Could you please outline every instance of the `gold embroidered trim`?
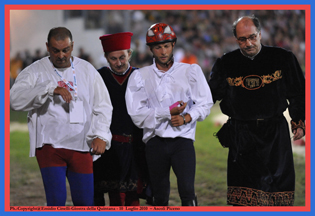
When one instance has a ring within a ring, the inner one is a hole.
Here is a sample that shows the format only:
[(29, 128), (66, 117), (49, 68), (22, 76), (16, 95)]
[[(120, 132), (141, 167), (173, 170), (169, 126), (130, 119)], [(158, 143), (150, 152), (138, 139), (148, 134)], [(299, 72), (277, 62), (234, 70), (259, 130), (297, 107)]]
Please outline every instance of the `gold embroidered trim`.
[(243, 78), (244, 77), (232, 78), (228, 77), (227, 80), (230, 86), (238, 86), (243, 85), (243, 80), (242, 82)]
[(261, 76), (255, 75), (250, 75), (243, 78), (243, 76), (235, 78), (231, 78), (229, 77), (226, 79), (229, 85), (232, 86), (240, 86), (249, 90), (255, 90), (265, 86), (265, 84), (269, 84), (282, 78), (281, 71), (282, 70), (277, 70), (271, 75), (265, 75)]
[(291, 125), (292, 131), (298, 128), (302, 128), (305, 132), (305, 123), (301, 120), (299, 120), (298, 124), (291, 120)]
[(251, 188), (229, 186), (228, 188), (227, 199), (227, 204), (233, 205), (252, 206), (293, 206), (294, 202), (294, 191), (276, 192), (264, 192), (264, 191)]

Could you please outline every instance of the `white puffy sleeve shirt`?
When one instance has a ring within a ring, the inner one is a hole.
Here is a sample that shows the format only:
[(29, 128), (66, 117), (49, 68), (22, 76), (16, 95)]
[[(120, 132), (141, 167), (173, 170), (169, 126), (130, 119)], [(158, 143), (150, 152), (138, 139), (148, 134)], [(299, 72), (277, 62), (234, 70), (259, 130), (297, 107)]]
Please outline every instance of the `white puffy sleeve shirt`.
[[(93, 139), (97, 137), (107, 141), (106, 149), (110, 148), (111, 135), (110, 128), (112, 113), (112, 106), (107, 88), (99, 74), (91, 64), (74, 56), (73, 64), (75, 69), (78, 91), (78, 100), (83, 101), (83, 123), (70, 124), (69, 104), (64, 101), (60, 95), (53, 95), (54, 89), (58, 86), (66, 87), (59, 76), (55, 73), (51, 62), (47, 56), (24, 69), (18, 76), (10, 91), (10, 105), (13, 110), (24, 111), (29, 111), (28, 116), (28, 125), (30, 137), (30, 157), (35, 156), (35, 149), (41, 147), (45, 144), (50, 144), (56, 148), (62, 148), (85, 152), (89, 152), (89, 146)], [(72, 70), (70, 67), (62, 71), (58, 70), (63, 77), (70, 82), (74, 81)], [(73, 96), (73, 91), (70, 91)]]
[[(165, 138), (170, 138), (181, 137), (195, 140), (196, 121), (203, 121), (210, 113), (210, 109), (213, 104), (211, 92), (200, 66), (193, 64), (178, 63), (174, 62), (173, 66), (166, 72), (158, 70), (155, 64), (134, 71), (129, 78), (126, 93), (126, 103), (128, 112), (135, 124), (144, 130), (144, 134), (143, 141), (146, 143), (151, 137), (158, 136)], [(177, 127), (171, 126), (171, 117), (169, 107), (174, 103), (181, 100), (189, 103), (182, 114), (189, 113), (192, 119), (188, 124)]]

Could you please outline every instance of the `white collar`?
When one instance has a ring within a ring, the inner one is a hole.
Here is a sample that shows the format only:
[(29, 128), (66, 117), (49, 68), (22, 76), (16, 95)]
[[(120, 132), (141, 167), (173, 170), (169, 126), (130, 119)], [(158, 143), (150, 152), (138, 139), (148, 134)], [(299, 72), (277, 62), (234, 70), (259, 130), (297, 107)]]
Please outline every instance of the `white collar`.
[(155, 58), (153, 58), (153, 67), (156, 72), (164, 74), (167, 73), (171, 73), (169, 72), (173, 71), (175, 64), (178, 64), (174, 61), (176, 60), (174, 58), (173, 65), (166, 71), (158, 69), (155, 62)]

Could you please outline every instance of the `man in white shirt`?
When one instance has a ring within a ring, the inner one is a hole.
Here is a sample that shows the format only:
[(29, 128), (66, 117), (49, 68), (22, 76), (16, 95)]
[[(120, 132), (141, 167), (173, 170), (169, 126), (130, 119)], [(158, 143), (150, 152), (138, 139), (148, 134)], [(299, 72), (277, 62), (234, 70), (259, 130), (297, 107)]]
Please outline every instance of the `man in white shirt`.
[(112, 106), (107, 89), (100, 75), (90, 63), (71, 55), (73, 48), (72, 33), (64, 27), (58, 27), (50, 30), (46, 45), (49, 56), (39, 60), (24, 69), (19, 75), (10, 91), (10, 105), (13, 110), (28, 111), (28, 123), (30, 138), (30, 157), (36, 156), (42, 175), (48, 206), (64, 206), (66, 201), (66, 183), (65, 179), (67, 176), (70, 186), (73, 205), (89, 206), (93, 205), (93, 158), (91, 154), (95, 155), (94, 160), (107, 149), (109, 149), (112, 136), (109, 129), (112, 113)]
[(144, 130), (143, 140), (146, 144), (146, 156), (153, 192), (154, 200), (154, 204), (158, 206), (168, 206), (170, 187), (169, 179), (171, 166), (177, 178), (178, 189), (181, 200), (183, 206), (197, 206), (194, 188), (195, 170), (196, 163), (193, 143), (195, 139), (196, 121), (203, 121), (210, 113), (210, 109), (213, 104), (211, 93), (203, 73), (199, 65), (174, 62), (173, 51), (177, 39), (173, 30), (169, 25), (162, 23), (158, 23), (151, 26), (148, 31), (146, 37), (146, 41), (154, 57), (154, 64), (134, 71), (129, 78), (126, 94), (126, 103), (128, 112), (135, 124)]

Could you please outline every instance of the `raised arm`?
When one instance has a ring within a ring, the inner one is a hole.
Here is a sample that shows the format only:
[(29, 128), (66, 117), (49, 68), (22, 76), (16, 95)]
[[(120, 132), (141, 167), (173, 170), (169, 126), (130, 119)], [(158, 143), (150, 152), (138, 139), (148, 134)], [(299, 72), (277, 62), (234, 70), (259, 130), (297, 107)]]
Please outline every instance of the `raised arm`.
[(38, 82), (40, 79), (40, 74), (32, 70), (31, 67), (28, 67), (19, 74), (15, 82), (10, 91), (10, 105), (11, 109), (21, 111), (29, 111), (40, 107), (46, 102), (49, 97), (52, 97), (57, 86), (57, 84), (53, 82), (48, 80), (43, 82)]

